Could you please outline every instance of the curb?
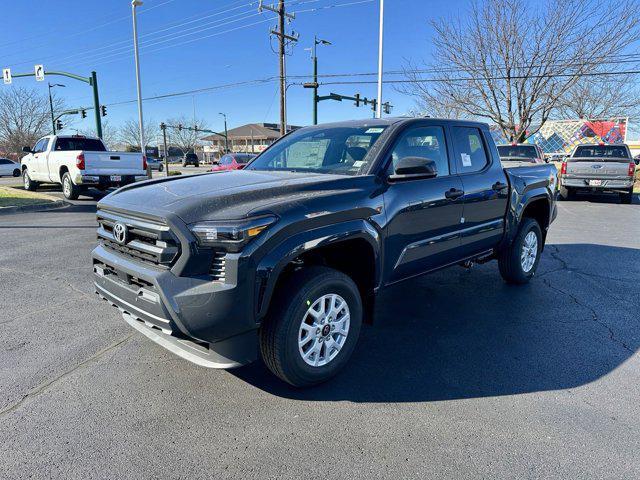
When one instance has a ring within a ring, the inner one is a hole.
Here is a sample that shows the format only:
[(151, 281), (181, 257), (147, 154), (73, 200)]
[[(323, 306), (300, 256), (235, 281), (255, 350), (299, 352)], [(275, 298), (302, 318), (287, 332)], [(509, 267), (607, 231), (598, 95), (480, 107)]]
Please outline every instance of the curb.
[(47, 210), (55, 209), (70, 205), (70, 204), (63, 200), (57, 200), (44, 204), (38, 204), (21, 206), (11, 207), (6, 207), (0, 208), (0, 215), (28, 212)]

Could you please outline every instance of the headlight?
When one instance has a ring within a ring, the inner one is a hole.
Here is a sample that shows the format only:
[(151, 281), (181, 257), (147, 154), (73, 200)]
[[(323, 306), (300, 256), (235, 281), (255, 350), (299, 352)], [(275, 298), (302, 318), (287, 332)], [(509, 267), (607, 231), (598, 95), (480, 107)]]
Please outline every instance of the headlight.
[(197, 238), (199, 245), (206, 247), (222, 247), (229, 250), (238, 250), (250, 240), (258, 235), (277, 220), (273, 215), (240, 220), (226, 221), (208, 221), (196, 223), (189, 226), (191, 231)]

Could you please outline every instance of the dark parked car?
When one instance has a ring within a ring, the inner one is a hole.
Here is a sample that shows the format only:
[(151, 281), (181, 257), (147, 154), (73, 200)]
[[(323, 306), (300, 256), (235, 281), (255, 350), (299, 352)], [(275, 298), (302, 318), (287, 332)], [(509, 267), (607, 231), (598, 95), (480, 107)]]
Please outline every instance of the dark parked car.
[[(243, 169), (187, 177), (163, 178), (125, 187), (99, 201), (97, 216), (99, 244), (92, 253), (96, 293), (119, 309), (127, 322), (144, 335), (176, 354), (201, 366), (230, 369), (254, 361), (260, 353), (271, 372), (292, 385), (305, 386), (325, 381), (345, 366), (356, 346), (362, 322), (370, 322), (375, 296), (387, 286), (448, 266), (496, 259), (504, 281), (515, 284), (527, 283), (537, 270), (550, 222), (555, 218), (556, 167), (545, 164), (504, 170), (487, 124), (454, 120), (392, 118), (338, 123), (302, 128), (280, 139)], [(451, 301), (475, 301), (470, 297)]]
[(185, 154), (182, 160), (182, 166), (185, 167), (189, 165), (194, 165), (192, 166), (198, 167), (199, 165), (199, 161), (198, 156), (194, 153), (188, 153), (186, 154)]

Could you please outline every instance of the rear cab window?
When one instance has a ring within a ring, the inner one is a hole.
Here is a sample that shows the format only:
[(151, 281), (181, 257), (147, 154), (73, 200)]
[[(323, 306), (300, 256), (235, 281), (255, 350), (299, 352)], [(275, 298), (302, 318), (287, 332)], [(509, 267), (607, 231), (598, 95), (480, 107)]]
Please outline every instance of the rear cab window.
[(99, 152), (106, 151), (104, 144), (99, 139), (81, 138), (74, 138), (62, 137), (57, 139), (55, 146), (54, 151), (76, 151), (80, 150), (87, 151), (97, 151)]
[(481, 131), (477, 128), (473, 127), (452, 127), (452, 132), (453, 140), (456, 153), (456, 163), (458, 167), (458, 172), (462, 174), (469, 173), (478, 172), (484, 169), (489, 163), (489, 158)]
[(599, 161), (605, 161), (608, 159), (631, 159), (630, 153), (625, 145), (585, 145), (577, 147), (575, 152), (569, 160), (575, 159), (580, 160), (587, 160), (591, 158), (597, 159)]
[(521, 145), (515, 146), (502, 145), (497, 147), (499, 154), (501, 158), (533, 159), (538, 158), (539, 155), (537, 150), (534, 145), (528, 146)]

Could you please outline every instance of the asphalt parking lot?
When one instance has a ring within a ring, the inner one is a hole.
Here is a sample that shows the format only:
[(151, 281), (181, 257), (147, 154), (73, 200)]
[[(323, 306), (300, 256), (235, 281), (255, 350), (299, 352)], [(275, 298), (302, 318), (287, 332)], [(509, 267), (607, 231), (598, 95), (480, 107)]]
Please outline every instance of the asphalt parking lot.
[(89, 201), (56, 211), (0, 216), (0, 470), (3, 478), (321, 478), (640, 478), (640, 313), (640, 205), (620, 205), (605, 198), (560, 203), (537, 277), (524, 288), (504, 285), (493, 262), (467, 270), (455, 267), (388, 290), (378, 303), (376, 325), (365, 329), (349, 369), (328, 384), (306, 390), (294, 390), (274, 379), (260, 363), (232, 371), (208, 370), (185, 362), (131, 330), (116, 311), (93, 293), (89, 253), (95, 242), (94, 206)]

